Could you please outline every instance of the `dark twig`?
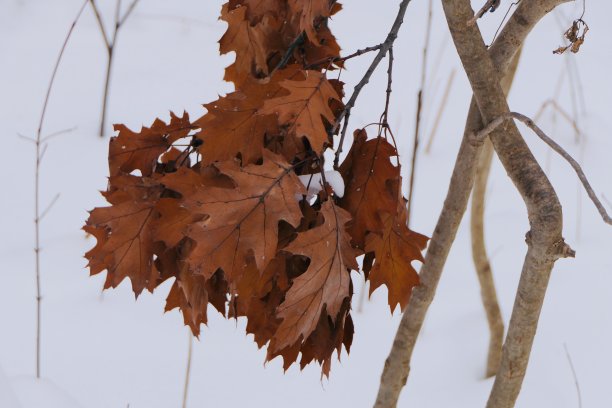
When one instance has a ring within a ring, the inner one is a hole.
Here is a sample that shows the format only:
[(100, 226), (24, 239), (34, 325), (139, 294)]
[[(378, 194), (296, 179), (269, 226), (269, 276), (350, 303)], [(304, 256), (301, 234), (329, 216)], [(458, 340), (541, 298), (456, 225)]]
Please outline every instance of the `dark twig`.
[(509, 112), (496, 118), (474, 136), (476, 142), (479, 143), (483, 141), (485, 137), (508, 119), (516, 119), (523, 123), (528, 127), (542, 140), (550, 147), (567, 161), (573, 168), (584, 187), (589, 197), (596, 207), (605, 223), (612, 225), (612, 219), (599, 199), (590, 184), (587, 178), (578, 162), (558, 144), (544, 133), (529, 117), (516, 112)]
[(304, 43), (305, 39), (305, 31), (299, 34), (289, 46), (282, 59), (272, 71), (270, 74), (270, 77), (275, 72), (285, 67), (289, 61), (294, 52), (296, 48)]
[(491, 41), (491, 45), (494, 42), (503, 26), (511, 11), (513, 6), (517, 6), (520, 2), (522, 0), (518, 0), (515, 2), (511, 3), (503, 17), (495, 32)]
[(19, 135), (23, 138), (35, 144), (35, 181), (34, 185), (35, 195), (35, 215), (34, 219), (35, 229), (35, 263), (36, 285), (37, 316), (36, 323), (36, 377), (40, 379), (41, 330), (41, 302), (42, 298), (41, 293), (40, 270), (40, 222), (50, 209), (57, 199), (57, 196), (44, 211), (40, 212), (40, 170), (42, 160), (46, 151), (47, 146), (44, 142), (50, 138), (62, 132), (55, 133), (43, 138), (42, 135), (42, 129), (52, 89), (58, 69), (68, 42), (77, 23), (88, 1), (85, 0), (80, 8), (67, 33), (55, 63), (44, 100), (38, 127), (35, 139)]
[(316, 67), (322, 64), (330, 65), (328, 64), (334, 64), (338, 62), (343, 62), (370, 52), (379, 50), (383, 45), (382, 43), (375, 46), (367, 47), (356, 51), (346, 56), (342, 57), (331, 57), (319, 60), (314, 62), (307, 65), (306, 68), (309, 69)]
[(478, 19), (479, 19), (483, 16), (488, 12), (493, 12), (499, 7), (501, 0), (487, 0), (486, 2), (477, 13), (475, 13), (474, 17), (468, 21), (468, 25), (474, 25)]
[(338, 168), (340, 156), (342, 152), (344, 140), (346, 133), (346, 128), (348, 124), (348, 117), (362, 89), (368, 82), (381, 61), (393, 45), (398, 35), (399, 30), (402, 26), (404, 17), (408, 6), (412, 0), (402, 0), (399, 6), (399, 10), (397, 14), (394, 22), (386, 38), (368, 69), (360, 81), (355, 87), (353, 93), (347, 102), (344, 109), (337, 118), (331, 130), (331, 134), (335, 133), (340, 125), (344, 121), (343, 128), (334, 159), (334, 169)]
[(118, 33), (137, 5), (140, 0), (133, 0), (122, 17), (121, 16), (121, 0), (117, 0), (115, 12), (115, 18), (112, 36), (108, 34), (99, 10), (96, 4), (95, 0), (88, 0), (91, 5), (103, 39), (108, 55), (103, 96), (99, 135), (103, 138), (106, 122), (106, 118), (108, 105), (110, 81), (113, 62), (114, 52), (117, 42)]
[(381, 117), (381, 122), (383, 127), (388, 128), (388, 117), (390, 101), (391, 96), (392, 92), (393, 72), (393, 62), (394, 64), (393, 48), (390, 47), (388, 57), (387, 83), (386, 94), (385, 107), (383, 113)]

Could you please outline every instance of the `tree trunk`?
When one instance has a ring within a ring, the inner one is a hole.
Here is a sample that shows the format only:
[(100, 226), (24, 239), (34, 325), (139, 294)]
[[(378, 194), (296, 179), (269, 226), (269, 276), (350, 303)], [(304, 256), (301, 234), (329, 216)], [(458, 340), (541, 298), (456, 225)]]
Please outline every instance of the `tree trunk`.
[[(407, 381), (410, 369), (410, 361), (415, 344), (429, 306), (432, 301), (449, 251), (466, 208), (468, 199), (472, 188), (481, 146), (472, 142), (470, 135), (482, 126), (482, 121), (477, 104), (473, 99), (466, 128), (453, 173), (445, 202), (437, 224), (432, 236), (421, 273), (421, 285), (415, 289), (400, 323), (393, 345), (384, 367), (375, 407), (396, 407), (401, 390)], [(515, 54), (520, 48), (528, 34), (541, 18), (556, 6), (570, 0), (523, 0), (518, 7), (487, 54), (486, 49), (484, 55), (490, 69), (492, 60), (496, 70), (487, 73), (493, 75), (494, 89), (499, 88), (497, 81), (497, 72), (505, 73)], [(476, 48), (481, 49), (485, 44), (476, 44)], [(474, 59), (470, 64), (478, 64), (478, 60)], [(459, 23), (467, 26), (466, 20)]]
[[(501, 358), (504, 332), (504, 325), (498, 300), (491, 267), (487, 254), (484, 236), (484, 221), (485, 199), (489, 175), (493, 157), (493, 146), (487, 138), (484, 143), (483, 150), (477, 167), (471, 202), (471, 231), (472, 253), (474, 263), (481, 289), (481, 296), (490, 331), (490, 336), (485, 377), (493, 377), (498, 369)], [(513, 81), (521, 54), (520, 50), (515, 55), (506, 75), (501, 80), (502, 89), (507, 96)]]

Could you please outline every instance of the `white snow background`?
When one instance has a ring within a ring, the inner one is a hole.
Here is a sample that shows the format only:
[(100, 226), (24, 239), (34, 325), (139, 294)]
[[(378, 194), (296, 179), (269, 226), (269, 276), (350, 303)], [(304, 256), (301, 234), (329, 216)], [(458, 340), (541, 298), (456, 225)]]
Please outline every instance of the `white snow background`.
[[(77, 130), (51, 140), (41, 170), (41, 204), (43, 208), (58, 192), (62, 196), (42, 223), (42, 381), (34, 380), (35, 358), (34, 188), (34, 148), (16, 134), (34, 135), (54, 61), (82, 0), (0, 0), (0, 123), (2, 127), (2, 159), (0, 205), (0, 407), (172, 408), (181, 405), (188, 337), (179, 312), (162, 313), (170, 282), (135, 301), (128, 282), (100, 296), (104, 274), (89, 278), (82, 255), (95, 243), (80, 230), (90, 208), (106, 205), (98, 191), (106, 187), (108, 139), (97, 136), (106, 54), (92, 11), (87, 8), (71, 37), (54, 86), (43, 131), (44, 135), (75, 126)], [(525, 138), (550, 176), (564, 206), (564, 237), (577, 252), (577, 259), (560, 260), (554, 269), (518, 407), (578, 407), (577, 392), (563, 344), (568, 348), (575, 367), (585, 408), (612, 407), (612, 228), (605, 225), (579, 186), (571, 168), (521, 125)], [(374, 401), (381, 371), (401, 316), (389, 314), (385, 290), (380, 288), (354, 317), (356, 331), (351, 354), (333, 363), (330, 379), (321, 381), (319, 367), (311, 364), (302, 373), (295, 365), (284, 374), (280, 359), (264, 365), (265, 350), (258, 350), (242, 319), (230, 322), (211, 309), (209, 323), (195, 343), (188, 407), (369, 407)], [(194, 119), (203, 113), (201, 105), (233, 89), (222, 81), (224, 67), (234, 59), (232, 55), (218, 57), (218, 40), (227, 26), (217, 19), (222, 0), (142, 0), (118, 36), (108, 116), (111, 123), (124, 123), (134, 129), (151, 124), (155, 118), (169, 119), (168, 111), (188, 111)], [(572, 99), (566, 69), (569, 58), (578, 66), (585, 101), (577, 120), (585, 135), (580, 144), (575, 143), (573, 129), (558, 116), (555, 125), (549, 112), (539, 120), (543, 129), (581, 161), (596, 191), (612, 200), (611, 25), (612, 5), (607, 1), (588, 1), (585, 19), (591, 28), (578, 55), (556, 56), (551, 51), (563, 43), (561, 33), (580, 15), (582, 3), (568, 4), (544, 20), (528, 38), (510, 100), (512, 109), (531, 116), (553, 95), (560, 76), (565, 77), (558, 101), (565, 110), (572, 111)], [(493, 380), (483, 380), (488, 332), (472, 261), (466, 220), (461, 227), (415, 351), (410, 378), (400, 400), (400, 408), (484, 407)], [(430, 236), (444, 199), (463, 128), (470, 97), (469, 85), (462, 72), (439, 3), (435, 1), (423, 137), (418, 164), (412, 228)], [(498, 162), (493, 165), (486, 214), (486, 235), (505, 322), (509, 319), (526, 245), (523, 237), (528, 228), (525, 207)], [(399, 144), (407, 181), (428, 1), (412, 1), (396, 44), (391, 122)], [(397, 11), (398, 1), (350, 0), (330, 24), (345, 53), (382, 42)], [(384, 61), (352, 110), (351, 129), (378, 120), (385, 100), (386, 68)], [(459, 72), (430, 155), (423, 152), (448, 74), (455, 68)], [(372, 54), (350, 61), (342, 75), (349, 93), (371, 61)], [(486, 41), (490, 41), (511, 1), (503, 1), (500, 10), (480, 22)], [(109, 29), (115, 1), (99, 1)], [(354, 274), (356, 292), (362, 291), (361, 276)], [(472, 7), (479, 8), (485, 0), (477, 0)]]

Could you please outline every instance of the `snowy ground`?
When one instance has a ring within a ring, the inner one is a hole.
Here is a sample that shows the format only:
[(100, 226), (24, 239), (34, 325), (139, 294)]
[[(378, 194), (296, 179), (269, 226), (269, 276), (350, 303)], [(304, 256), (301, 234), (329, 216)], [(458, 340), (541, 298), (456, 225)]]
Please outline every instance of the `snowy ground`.
[[(43, 345), (41, 382), (32, 380), (35, 364), (35, 288), (33, 246), (33, 148), (16, 134), (34, 135), (52, 66), (67, 30), (82, 0), (0, 0), (0, 122), (3, 126), (4, 171), (0, 174), (0, 348), (0, 406), (32, 408), (57, 406), (159, 408), (180, 407), (188, 338), (178, 311), (162, 314), (168, 284), (136, 301), (127, 284), (100, 296), (103, 276), (89, 277), (82, 254), (94, 244), (80, 229), (90, 208), (104, 204), (97, 191), (105, 188), (107, 143), (96, 135), (106, 55), (91, 9), (87, 9), (75, 30), (58, 73), (44, 128), (46, 134), (75, 126), (78, 130), (52, 140), (44, 161), (41, 188), (43, 207), (57, 192), (62, 195), (42, 226)], [(549, 173), (565, 208), (565, 237), (578, 253), (577, 259), (559, 261), (553, 273), (519, 407), (578, 407), (576, 389), (563, 344), (568, 348), (578, 376), (584, 407), (612, 407), (610, 367), (612, 363), (612, 229), (604, 225), (565, 162), (551, 156), (539, 140), (525, 132), (526, 138)], [(301, 372), (294, 366), (284, 375), (279, 360), (263, 365), (265, 355), (244, 332), (245, 321), (227, 321), (214, 313), (195, 346), (189, 402), (190, 407), (313, 407), (368, 407), (373, 403), (382, 367), (400, 317), (389, 315), (384, 291), (380, 289), (355, 317), (356, 334), (351, 354), (332, 366), (331, 379), (321, 381), (318, 367), (312, 365)], [(194, 118), (202, 113), (200, 105), (232, 89), (222, 81), (223, 69), (233, 57), (217, 57), (217, 41), (226, 27), (216, 19), (222, 0), (142, 1), (119, 35), (109, 114), (111, 121), (136, 127), (185, 108)], [(549, 113), (540, 120), (543, 127), (582, 162), (596, 190), (612, 198), (611, 130), (612, 56), (609, 2), (590, 1), (585, 18), (591, 28), (586, 43), (578, 56), (552, 56), (569, 18), (580, 15), (580, 4), (563, 6), (562, 27), (550, 16), (529, 38), (510, 100), (512, 109), (534, 116), (543, 101), (553, 96), (569, 57), (579, 66), (587, 109), (580, 109), (579, 124), (586, 136), (576, 145), (572, 129), (559, 118), (554, 126)], [(411, 377), (400, 402), (400, 407), (482, 407), (486, 401), (492, 381), (483, 379), (488, 334), (469, 250), (469, 236), (464, 222), (415, 352)], [(523, 237), (528, 228), (524, 206), (497, 162), (492, 173), (487, 211), (487, 237), (505, 321), (509, 318), (525, 246)], [(446, 191), (470, 97), (468, 82), (460, 70), (430, 155), (419, 156), (413, 228), (430, 235)], [(413, 1), (396, 47), (394, 95), (391, 119), (406, 166), (409, 158), (427, 1)], [(397, 1), (372, 2), (351, 0), (331, 24), (346, 52), (381, 42), (397, 9)], [(429, 73), (431, 80), (424, 135), (427, 139), (446, 79), (459, 64), (436, 1)], [(377, 120), (384, 100), (385, 68), (381, 68), (362, 96), (351, 119), (354, 127)], [(353, 85), (363, 72), (370, 57), (351, 63), (342, 78)], [(483, 31), (490, 40), (510, 1), (484, 21)], [(558, 102), (571, 112), (571, 97), (566, 76)], [(103, 14), (110, 24), (114, 2), (104, 2)], [(355, 275), (357, 290), (363, 286)]]

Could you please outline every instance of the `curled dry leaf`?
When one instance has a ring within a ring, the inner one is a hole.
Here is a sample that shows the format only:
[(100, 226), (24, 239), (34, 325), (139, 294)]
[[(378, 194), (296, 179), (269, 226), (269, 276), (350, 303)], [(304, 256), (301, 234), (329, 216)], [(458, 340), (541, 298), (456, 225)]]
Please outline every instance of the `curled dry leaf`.
[(144, 128), (138, 133), (132, 131), (123, 125), (115, 125), (115, 131), (119, 131), (118, 136), (111, 138), (109, 146), (109, 167), (110, 175), (114, 176), (123, 173), (130, 173), (135, 170), (140, 170), (143, 176), (152, 176), (160, 155), (169, 149), (171, 145), (179, 139), (186, 137), (194, 127), (189, 120), (189, 115), (185, 112), (181, 118), (171, 112), (171, 120), (168, 125), (158, 118), (150, 128)]
[(565, 53), (569, 49), (573, 53), (578, 53), (585, 40), (585, 37), (589, 29), (588, 25), (582, 19), (578, 19), (573, 22), (571, 27), (564, 33), (564, 37), (571, 43), (566, 46), (561, 46), (552, 52), (554, 54), (561, 54)]

